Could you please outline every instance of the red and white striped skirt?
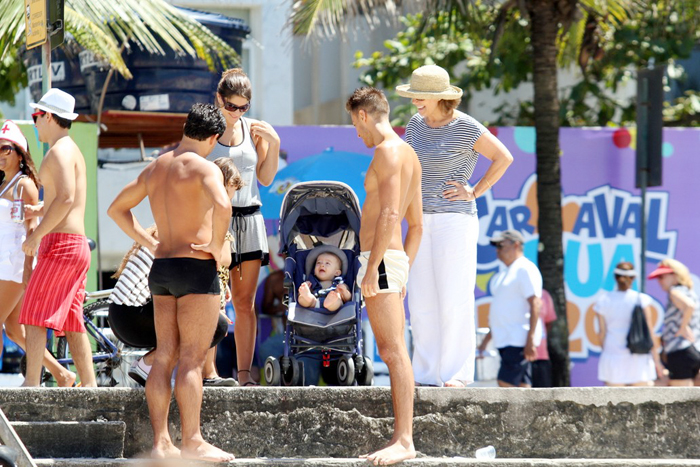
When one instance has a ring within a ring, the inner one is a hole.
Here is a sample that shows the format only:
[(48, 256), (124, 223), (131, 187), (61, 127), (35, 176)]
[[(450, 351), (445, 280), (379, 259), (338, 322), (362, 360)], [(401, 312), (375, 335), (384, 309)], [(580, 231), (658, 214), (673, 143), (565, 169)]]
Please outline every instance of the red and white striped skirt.
[(84, 235), (63, 233), (51, 233), (42, 238), (37, 257), (37, 265), (30, 279), (25, 295), (19, 321), (22, 324), (48, 328), (63, 332), (85, 332), (82, 309), (88, 270), (90, 266), (91, 255), (87, 239)]

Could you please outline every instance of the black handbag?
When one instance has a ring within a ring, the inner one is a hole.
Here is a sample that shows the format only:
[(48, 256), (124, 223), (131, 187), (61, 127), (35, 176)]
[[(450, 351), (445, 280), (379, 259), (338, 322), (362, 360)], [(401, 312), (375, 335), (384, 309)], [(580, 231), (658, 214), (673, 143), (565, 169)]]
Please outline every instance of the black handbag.
[(645, 316), (641, 303), (639, 299), (632, 313), (631, 325), (627, 337), (627, 346), (632, 354), (648, 354), (653, 347), (653, 341)]

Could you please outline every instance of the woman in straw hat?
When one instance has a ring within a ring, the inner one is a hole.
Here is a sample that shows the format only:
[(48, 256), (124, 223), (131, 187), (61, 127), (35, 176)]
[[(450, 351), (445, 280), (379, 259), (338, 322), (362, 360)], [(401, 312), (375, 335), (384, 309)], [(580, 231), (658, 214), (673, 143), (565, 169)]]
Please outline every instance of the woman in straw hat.
[[(439, 66), (429, 65), (414, 70), (409, 84), (397, 86), (396, 91), (401, 96), (411, 98), (418, 111), (406, 126), (406, 140), (415, 150), (421, 163), (424, 228), (420, 247), (409, 277), (409, 303), (414, 343), (413, 364), (416, 384), (461, 387), (473, 381), (475, 353), (474, 296), (479, 225), (475, 199), (491, 188), (502, 176), (513, 159), (506, 147), (475, 119), (457, 110), (463, 90), (451, 85), (448, 73)], [(492, 162), (483, 177), (473, 187), (468, 183), (480, 153)]]
[(656, 269), (647, 278), (652, 279), (657, 279), (660, 286), (668, 295), (669, 300), (665, 310), (662, 336), (663, 352), (665, 356), (665, 363), (669, 373), (669, 386), (692, 386), (700, 370), (700, 301), (693, 288), (693, 283), (688, 268), (679, 261), (668, 258), (661, 261)]
[[(23, 220), (12, 216), (13, 201), (21, 198), (26, 205), (37, 205), (39, 200), (38, 193), (39, 181), (34, 164), (28, 149), (27, 141), (19, 128), (14, 122), (7, 120), (0, 127), (0, 350), (2, 346), (2, 328), (4, 323), (7, 336), (22, 348), (26, 350), (26, 338), (23, 326), (19, 322), (19, 318), (24, 290), (33, 266), (33, 257), (25, 256), (21, 248), (28, 230), (33, 230), (37, 224), (37, 218)], [(44, 354), (43, 364), (53, 375), (59, 386), (72, 386), (76, 379), (76, 374), (61, 366), (47, 350)]]

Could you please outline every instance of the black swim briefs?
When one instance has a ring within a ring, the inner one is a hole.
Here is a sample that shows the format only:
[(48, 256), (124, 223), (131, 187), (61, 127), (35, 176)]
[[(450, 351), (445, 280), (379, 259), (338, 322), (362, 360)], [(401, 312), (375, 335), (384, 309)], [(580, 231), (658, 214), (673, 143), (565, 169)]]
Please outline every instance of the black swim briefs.
[(192, 294), (203, 294), (220, 295), (220, 290), (219, 280), (216, 265), (216, 261), (212, 259), (206, 260), (191, 258), (160, 258), (154, 260), (149, 276), (149, 286), (152, 295), (169, 295), (177, 298)]

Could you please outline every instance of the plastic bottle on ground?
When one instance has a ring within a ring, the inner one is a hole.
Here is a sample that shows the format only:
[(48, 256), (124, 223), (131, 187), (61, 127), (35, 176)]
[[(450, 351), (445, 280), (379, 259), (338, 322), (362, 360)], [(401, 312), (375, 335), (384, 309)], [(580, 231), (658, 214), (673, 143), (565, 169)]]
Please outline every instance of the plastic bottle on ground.
[(496, 459), (496, 455), (495, 448), (490, 445), (476, 450), (475, 454), (475, 458), (480, 459)]

